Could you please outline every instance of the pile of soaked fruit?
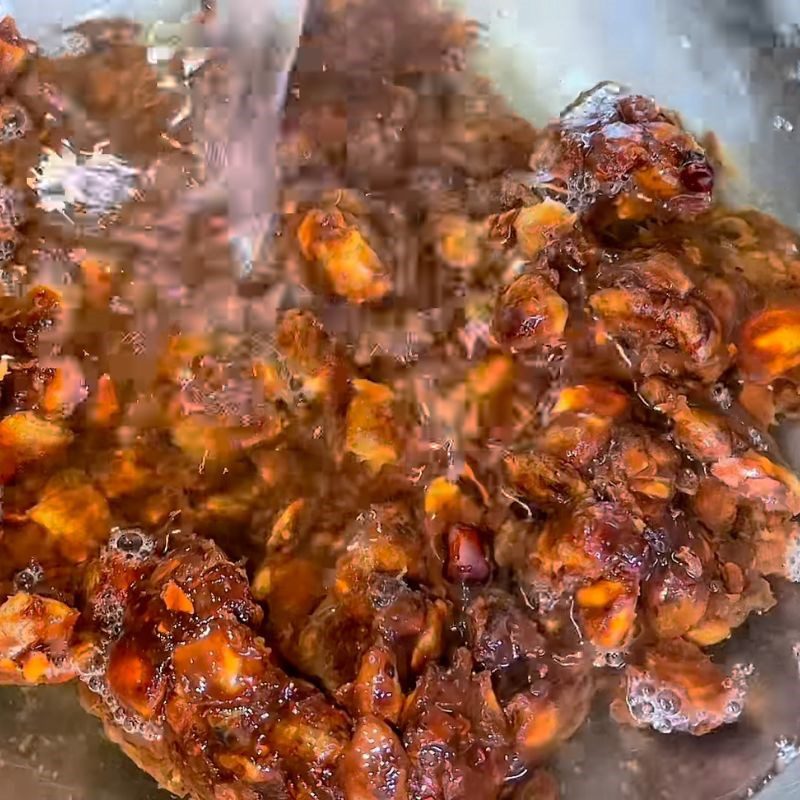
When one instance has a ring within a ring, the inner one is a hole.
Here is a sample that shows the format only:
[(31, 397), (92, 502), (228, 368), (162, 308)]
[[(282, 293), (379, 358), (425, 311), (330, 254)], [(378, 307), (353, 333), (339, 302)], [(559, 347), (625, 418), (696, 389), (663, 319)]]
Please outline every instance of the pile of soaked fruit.
[(617, 686), (610, 710), (621, 723), (673, 734), (704, 735), (747, 714), (746, 681), (717, 667), (708, 651), (776, 602), (768, 578), (800, 578), (800, 482), (783, 460), (769, 431), (800, 411), (800, 254), (797, 234), (757, 211), (735, 212), (713, 201), (716, 161), (671, 111), (610, 84), (592, 89), (543, 131), (514, 116), (464, 61), (476, 30), (422, 2), (331, 1), (317, 9), (303, 37), (289, 87), (279, 157), (282, 176), (280, 221), (266, 262), (241, 281), (227, 246), (226, 209), (211, 181), (202, 137), (219, 122), (212, 94), (225, 91), (226, 61), (211, 51), (200, 64), (179, 50), (160, 63), (129, 25), (90, 23), (73, 33), (72, 50), (49, 57), (21, 38), (10, 19), (0, 23), (0, 197), (3, 295), (0, 299), (0, 480), (3, 484), (0, 550), (0, 683), (75, 683), (109, 736), (168, 790), (200, 800), (334, 799), (457, 800), (553, 796), (546, 761), (584, 722), (599, 679)]

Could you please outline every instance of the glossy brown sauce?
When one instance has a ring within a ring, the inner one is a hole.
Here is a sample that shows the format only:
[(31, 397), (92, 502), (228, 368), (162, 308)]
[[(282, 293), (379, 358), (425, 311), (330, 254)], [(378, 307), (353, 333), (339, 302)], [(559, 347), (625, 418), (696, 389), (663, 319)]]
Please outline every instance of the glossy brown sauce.
[(597, 86), (542, 132), (514, 116), (463, 64), (475, 30), (418, 2), (389, 10), (357, 0), (321, 8), (304, 36), (291, 80), (281, 145), (282, 215), (268, 258), (243, 282), (230, 254), (224, 199), (200, 133), (214, 129), (226, 64), (213, 56), (184, 82), (182, 55), (155, 67), (129, 26), (84, 26), (85, 52), (50, 59), (19, 38), (10, 20), (0, 25), (0, 156), (4, 294), (0, 299), (2, 535), (0, 539), (0, 682), (29, 684), (78, 680), (87, 706), (133, 759), (173, 792), (204, 800), (546, 798), (558, 791), (546, 761), (582, 724), (599, 687), (613, 686), (612, 711), (621, 723), (701, 736), (747, 714), (745, 678), (720, 671), (706, 651), (775, 603), (768, 579), (796, 578), (800, 483), (782, 460), (769, 431), (798, 409), (800, 256), (797, 235), (759, 212), (729, 210), (712, 200), (716, 162), (671, 112), (611, 85)]

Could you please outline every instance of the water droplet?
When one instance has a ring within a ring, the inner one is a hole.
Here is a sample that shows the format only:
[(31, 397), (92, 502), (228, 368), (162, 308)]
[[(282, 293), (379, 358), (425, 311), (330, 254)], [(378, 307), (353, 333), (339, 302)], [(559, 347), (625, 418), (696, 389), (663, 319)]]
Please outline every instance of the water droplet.
[(781, 115), (775, 115), (773, 118), (773, 127), (777, 130), (786, 132), (791, 133), (794, 129), (794, 125), (792, 122)]

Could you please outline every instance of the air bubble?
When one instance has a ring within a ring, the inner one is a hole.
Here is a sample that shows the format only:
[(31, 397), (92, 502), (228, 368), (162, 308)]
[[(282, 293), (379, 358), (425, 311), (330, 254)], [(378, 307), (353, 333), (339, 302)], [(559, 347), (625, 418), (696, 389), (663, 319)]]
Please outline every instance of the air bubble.
[(25, 221), (24, 206), (23, 200), (19, 192), (7, 186), (0, 186), (0, 227), (7, 228), (12, 228), (17, 227)]
[(42, 568), (39, 564), (32, 562), (29, 566), (17, 573), (14, 578), (14, 586), (17, 591), (29, 592), (35, 588), (38, 583), (44, 578), (44, 572)]
[(93, 652), (87, 654), (85, 658), (81, 660), (78, 666), (79, 672), (79, 678), (88, 685), (91, 679), (104, 673), (106, 666), (106, 657), (104, 653), (98, 649), (92, 648)]
[(608, 667), (616, 669), (623, 668), (625, 665), (625, 653), (618, 651), (610, 651), (605, 654), (605, 663)]
[(125, 529), (119, 528), (114, 528), (111, 533), (108, 548), (117, 551), (132, 559), (145, 559), (153, 553), (155, 543), (152, 537), (140, 529), (136, 528)]
[[(597, 183), (592, 175), (588, 173), (582, 173), (569, 179), (567, 186), (567, 190), (566, 205), (577, 210), (582, 210), (587, 208), (593, 204), (599, 189)], [(613, 196), (619, 193), (625, 187), (625, 183), (620, 181), (610, 188), (608, 193)]]
[(658, 705), (664, 712), (670, 715), (678, 713), (682, 703), (676, 693), (670, 690), (662, 690), (658, 695), (657, 699)]
[(129, 717), (127, 717), (122, 724), (123, 730), (130, 734), (136, 733), (139, 727), (135, 720)]
[(419, 753), (418, 758), (419, 763), (424, 767), (427, 766), (437, 766), (440, 760), (440, 755), (431, 748), (422, 748)]
[(144, 541), (140, 534), (136, 531), (128, 531), (120, 534), (116, 542), (117, 548), (128, 553), (136, 553), (141, 551)]
[(731, 670), (731, 677), (736, 685), (742, 690), (744, 690), (746, 686), (746, 679), (749, 678), (755, 674), (755, 666), (751, 663), (736, 663)]
[(757, 429), (752, 427), (748, 429), (748, 435), (754, 448), (760, 451), (767, 451), (769, 448), (769, 444), (763, 433)]
[(123, 606), (110, 590), (106, 590), (95, 599), (94, 608), (94, 615), (101, 629), (107, 634), (113, 638), (117, 637), (122, 633), (125, 610)]
[(637, 722), (649, 726), (659, 733), (683, 732), (692, 730), (699, 722), (697, 717), (690, 717), (682, 712), (683, 701), (679, 693), (667, 684), (653, 683), (646, 674), (640, 674), (628, 683), (628, 706), (631, 714)]
[(800, 583), (800, 531), (795, 531), (788, 541), (787, 545), (784, 570), (786, 578), (792, 582), (796, 583)]
[(742, 705), (739, 701), (731, 700), (727, 705), (725, 711), (726, 717), (731, 721), (737, 719), (740, 715), (742, 711)]
[(800, 755), (800, 750), (796, 741), (787, 737), (781, 737), (775, 741), (776, 755), (775, 767), (778, 772), (782, 771)]
[(730, 390), (723, 383), (717, 383), (712, 387), (711, 392), (712, 399), (722, 408), (725, 410), (730, 410), (733, 401)]
[(7, 262), (13, 259), (16, 251), (16, 237), (12, 229), (0, 227), (0, 262)]
[(148, 723), (140, 728), (140, 735), (145, 739), (149, 741), (158, 741), (162, 736), (162, 732), (159, 727), (151, 723)]
[(673, 724), (669, 719), (661, 718), (656, 720), (652, 723), (652, 727), (658, 732), (664, 734), (670, 734), (673, 730)]
[(101, 671), (105, 668), (106, 664), (106, 657), (102, 652), (97, 651), (92, 658), (91, 663), (92, 668), (96, 671)]
[(28, 113), (22, 105), (14, 101), (6, 100), (0, 104), (0, 144), (6, 144), (23, 138), (31, 128), (30, 117)]

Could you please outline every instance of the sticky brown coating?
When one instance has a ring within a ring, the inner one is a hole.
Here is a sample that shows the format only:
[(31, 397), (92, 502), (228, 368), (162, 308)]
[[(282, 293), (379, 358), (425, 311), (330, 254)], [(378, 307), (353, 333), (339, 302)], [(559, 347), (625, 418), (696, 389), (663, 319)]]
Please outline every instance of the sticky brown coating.
[[(130, 756), (171, 790), (203, 800), (310, 798), (492, 800), (516, 791), (584, 721), (593, 692), (592, 663), (627, 661), (617, 714), (622, 723), (701, 735), (738, 719), (745, 689), (722, 674), (704, 653), (775, 602), (767, 576), (797, 576), (799, 486), (768, 435), (773, 422), (797, 411), (797, 236), (762, 214), (710, 208), (714, 172), (696, 140), (652, 100), (605, 89), (586, 95), (554, 126), (540, 133), (514, 117), (454, 63), (471, 35), (466, 25), (434, 16), (414, 21), (412, 3), (392, 10), (430, 49), (421, 63), (362, 35), (363, 48), (340, 47), (329, 71), (299, 70), (288, 103), (282, 158), (287, 184), (278, 254), (302, 306), (276, 314), (274, 345), (238, 361), (211, 332), (170, 336), (142, 398), (88, 358), (41, 370), (36, 357), (54, 330), (69, 330), (70, 300), (50, 287), (0, 301), (0, 340), (13, 362), (3, 362), (0, 480), (4, 485), (0, 681), (27, 685), (82, 679), (84, 699)], [(0, 107), (0, 120), (21, 135), (0, 145), (0, 164), (10, 174), (37, 161), (44, 106), (33, 65), (53, 81), (59, 68), (27, 57), (9, 26), (0, 30), (0, 77), (12, 88)], [(75, 266), (81, 313), (103, 315), (123, 281), (113, 265), (82, 256)], [(89, 80), (81, 98), (119, 116), (112, 136), (128, 154), (133, 134), (117, 130), (141, 108), (126, 109), (103, 88), (109, 75), (76, 58), (65, 84)], [(329, 53), (331, 36), (368, 30), (370, 0), (346, 0), (303, 46)], [(41, 220), (23, 208), (0, 234), (0, 252), (28, 254)], [(162, 540), (176, 516), (200, 538)], [(643, 708), (643, 685), (663, 694), (660, 710)], [(150, 75), (143, 49), (129, 46), (139, 74)], [(123, 524), (104, 551), (110, 524)], [(249, 579), (235, 563), (248, 557)], [(195, 247), (185, 261), (204, 263)]]
[(675, 114), (661, 108), (650, 98), (629, 93), (614, 84), (604, 83), (580, 96), (551, 128), (531, 157), (531, 167), (541, 188), (580, 213), (594, 217), (595, 221), (639, 221), (651, 218), (662, 220), (696, 217), (710, 207), (714, 183), (714, 170), (702, 147), (681, 125)]

